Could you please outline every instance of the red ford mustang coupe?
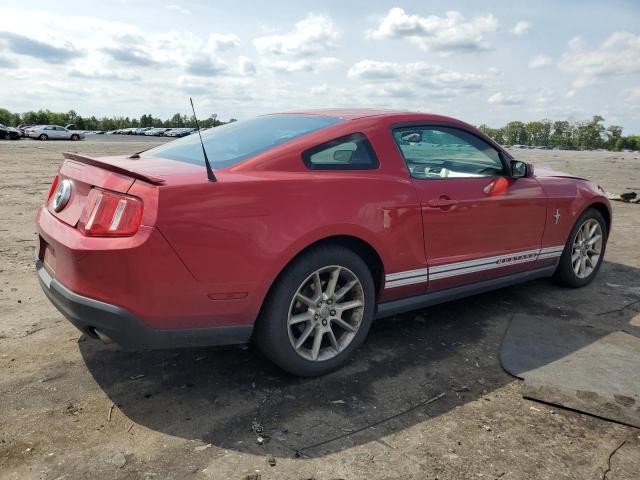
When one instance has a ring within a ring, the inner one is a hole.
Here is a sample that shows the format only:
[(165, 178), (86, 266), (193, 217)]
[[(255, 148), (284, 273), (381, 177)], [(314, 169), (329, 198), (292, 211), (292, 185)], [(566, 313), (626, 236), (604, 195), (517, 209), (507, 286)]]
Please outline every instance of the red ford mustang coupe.
[(562, 285), (577, 287), (588, 284), (600, 269), (611, 224), (611, 208), (601, 188), (590, 181), (522, 163), (471, 125), (443, 116), (392, 111), (328, 110), (267, 115), (219, 127), (194, 135), (129, 156), (95, 158), (67, 153), (44, 206), (36, 213), (39, 236), (36, 265), (43, 290), (55, 306), (77, 327), (90, 337), (112, 340), (128, 348), (163, 348), (241, 343), (253, 340), (265, 355), (282, 368), (299, 376), (320, 375), (343, 365), (364, 340), (374, 318), (388, 316), (536, 278), (553, 276)]

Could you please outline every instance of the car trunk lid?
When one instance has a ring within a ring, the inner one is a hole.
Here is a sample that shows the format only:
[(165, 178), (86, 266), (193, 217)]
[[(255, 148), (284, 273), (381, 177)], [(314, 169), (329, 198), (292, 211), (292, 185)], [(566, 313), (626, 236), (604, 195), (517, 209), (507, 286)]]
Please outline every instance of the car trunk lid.
[(62, 164), (59, 173), (59, 186), (65, 180), (71, 180), (71, 192), (67, 202), (59, 211), (55, 210), (53, 201), (49, 201), (47, 205), (48, 211), (60, 220), (74, 227), (76, 226), (86, 205), (89, 194), (93, 186), (121, 193), (126, 193), (134, 182), (135, 178), (124, 174), (111, 171), (90, 164), (68, 159)]
[(167, 185), (178, 185), (182, 183), (189, 183), (195, 180), (206, 180), (206, 173), (203, 167), (178, 161), (154, 157), (141, 157), (136, 154), (130, 156), (124, 155), (98, 158), (76, 153), (64, 152), (64, 161), (59, 172), (59, 183), (68, 178), (72, 182), (71, 195), (67, 204), (56, 213), (50, 200), (47, 205), (48, 211), (62, 221), (72, 226), (76, 227), (88, 200), (89, 193), (93, 187), (124, 194), (129, 192), (134, 182), (140, 182), (154, 189)]

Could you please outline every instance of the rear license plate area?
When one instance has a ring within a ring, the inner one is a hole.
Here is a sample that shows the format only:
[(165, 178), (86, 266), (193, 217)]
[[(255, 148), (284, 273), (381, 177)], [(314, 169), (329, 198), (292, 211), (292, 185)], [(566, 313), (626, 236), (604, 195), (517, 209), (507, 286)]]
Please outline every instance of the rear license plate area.
[(46, 270), (51, 274), (55, 273), (56, 264), (56, 260), (55, 253), (51, 246), (40, 236), (40, 243), (38, 257), (43, 263)]

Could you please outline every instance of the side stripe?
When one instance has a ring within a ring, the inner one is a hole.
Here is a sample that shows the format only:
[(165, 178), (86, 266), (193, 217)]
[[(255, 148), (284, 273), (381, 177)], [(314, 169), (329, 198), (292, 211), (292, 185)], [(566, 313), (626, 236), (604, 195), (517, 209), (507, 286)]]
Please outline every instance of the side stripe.
[(420, 269), (401, 272), (385, 275), (385, 281), (389, 281), (425, 275), (428, 275), (430, 269), (426, 268)]
[(408, 278), (387, 282), (386, 283), (385, 288), (390, 288), (419, 283), (423, 283), (428, 281), (429, 277), (428, 275), (423, 275), (423, 276)]
[(564, 245), (560, 246), (547, 247), (537, 250), (531, 250), (461, 262), (456, 262), (429, 268), (429, 267), (400, 272), (393, 273), (385, 275), (385, 288), (391, 288), (415, 284), (424, 283), (430, 280), (435, 280), (500, 268), (512, 265), (533, 262), (540, 259), (544, 259), (555, 258), (561, 256), (564, 249)]

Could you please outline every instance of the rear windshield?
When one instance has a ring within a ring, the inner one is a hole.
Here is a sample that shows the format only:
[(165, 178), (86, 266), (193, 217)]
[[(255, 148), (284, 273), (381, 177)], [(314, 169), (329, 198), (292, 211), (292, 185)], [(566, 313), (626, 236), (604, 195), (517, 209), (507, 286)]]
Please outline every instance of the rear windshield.
[[(226, 124), (221, 126), (202, 131), (202, 138), (210, 163), (215, 170), (231, 166), (265, 151), (309, 133), (343, 122), (343, 120), (337, 118), (317, 115), (268, 115)], [(186, 137), (164, 144), (146, 151), (140, 155), (146, 157), (160, 157), (200, 165), (204, 164), (202, 150), (197, 132)]]

